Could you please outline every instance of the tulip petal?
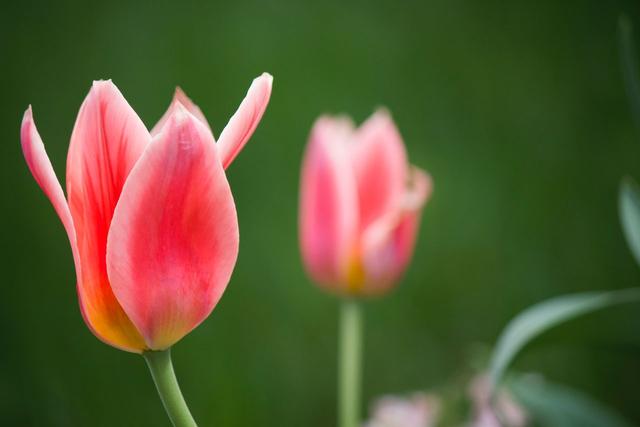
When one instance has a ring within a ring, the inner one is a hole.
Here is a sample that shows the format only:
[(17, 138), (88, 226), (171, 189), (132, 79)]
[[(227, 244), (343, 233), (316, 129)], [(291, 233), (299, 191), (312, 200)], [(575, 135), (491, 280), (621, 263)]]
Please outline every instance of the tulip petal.
[(152, 137), (158, 134), (162, 129), (164, 125), (172, 113), (176, 105), (180, 104), (210, 129), (211, 129), (206, 118), (200, 109), (185, 93), (180, 87), (176, 87), (172, 101), (168, 109), (158, 122), (150, 132)]
[(21, 143), (24, 156), (27, 164), (34, 178), (52, 204), (62, 223), (68, 236), (72, 250), (75, 266), (80, 277), (80, 266), (77, 247), (75, 229), (71, 214), (61, 186), (56, 176), (53, 168), (46, 152), (44, 145), (35, 125), (33, 118), (31, 106), (24, 113), (21, 129)]
[(384, 110), (380, 110), (375, 113), (357, 130), (354, 143), (350, 146), (352, 159), (357, 180), (360, 215), (360, 231), (364, 230), (380, 217), (397, 208), (404, 192), (407, 174), (407, 157), (404, 145), (401, 137), (389, 114)]
[(238, 253), (238, 227), (234, 201), (211, 134), (202, 123), (182, 107), (178, 107), (168, 119), (161, 133), (154, 139), (132, 171), (125, 185), (115, 211), (107, 246), (107, 266), (113, 291), (131, 320), (141, 332), (149, 348), (159, 350), (171, 346), (203, 321), (213, 309), (224, 291), (232, 273)]
[(267, 106), (271, 94), (273, 77), (269, 73), (264, 73), (259, 77), (254, 79), (244, 99), (236, 112), (231, 118), (221, 133), (218, 142), (218, 149), (223, 165), (225, 169), (229, 166), (242, 149), (255, 130)]
[(385, 291), (399, 280), (409, 263), (412, 256), (421, 216), (422, 209), (432, 192), (432, 181), (429, 175), (414, 166), (410, 172), (410, 187), (405, 191), (399, 211), (388, 214), (369, 227), (363, 237), (363, 264), (366, 286), (363, 292), (369, 294), (377, 294)]
[(100, 81), (94, 83), (79, 112), (72, 135), (67, 161), (67, 191), (70, 209), (75, 225), (79, 256), (82, 266), (82, 276), (78, 281), (78, 293), (86, 322), (98, 338), (115, 347), (129, 351), (140, 352), (146, 347), (141, 336), (126, 315), (112, 292), (108, 279), (106, 267), (106, 248), (107, 236), (114, 210), (127, 176), (150, 140), (150, 136), (142, 122), (111, 81)]
[[(81, 265), (77, 245), (75, 228), (71, 214), (61, 186), (56, 176), (40, 136), (35, 125), (33, 118), (31, 105), (24, 113), (21, 129), (21, 141), (23, 153), (28, 166), (34, 178), (45, 194), (51, 202), (63, 225), (68, 236), (71, 248), (78, 282), (81, 277)], [(81, 303), (80, 305), (84, 317), (84, 311)]]
[(300, 240), (303, 259), (310, 276), (317, 282), (334, 288), (348, 281), (349, 269), (355, 251), (357, 226), (357, 201), (356, 184), (349, 158), (348, 144), (353, 132), (353, 125), (345, 119), (336, 119), (322, 117), (315, 122), (302, 166), (300, 196)]

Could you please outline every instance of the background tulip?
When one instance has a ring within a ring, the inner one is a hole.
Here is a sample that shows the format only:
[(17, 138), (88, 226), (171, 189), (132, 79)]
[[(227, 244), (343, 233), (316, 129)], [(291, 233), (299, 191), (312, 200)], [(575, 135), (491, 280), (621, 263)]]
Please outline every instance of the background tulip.
[(357, 129), (349, 119), (344, 117), (320, 117), (313, 127), (302, 167), (300, 190), (300, 204), (299, 221), (302, 257), (309, 275), (321, 286), (344, 297), (340, 316), (338, 425), (342, 427), (357, 427), (360, 423), (360, 394), (363, 325), (361, 309), (356, 297), (384, 293), (397, 282), (409, 263), (413, 250), (422, 209), (432, 191), (431, 178), (424, 171), (409, 165), (403, 141), (388, 112), (380, 109)]
[(405, 148), (400, 135), (388, 113), (381, 109), (372, 115), (360, 128), (355, 129), (351, 121), (345, 118), (322, 117), (317, 120), (312, 130), (302, 169), (300, 193), (300, 236), (303, 259), (308, 272), (317, 283), (337, 293), (351, 296), (381, 294), (398, 281), (407, 266), (412, 254), (422, 208), (431, 194), (432, 184), (428, 174), (408, 164)]
[[(31, 107), (25, 112), (21, 132), (24, 156), (35, 179), (51, 201), (67, 232), (75, 261), (79, 302), (84, 320), (95, 335), (108, 344), (127, 351), (148, 354), (152, 351), (166, 350), (203, 321), (215, 306), (225, 289), (234, 267), (238, 252), (238, 225), (234, 201), (224, 171), (248, 140), (261, 118), (270, 97), (272, 76), (264, 74), (253, 82), (244, 100), (223, 131), (217, 144), (200, 110), (178, 89), (167, 112), (150, 133), (111, 80), (95, 82), (80, 109), (72, 135), (67, 161), (67, 200), (55, 175), (34, 122)], [(168, 360), (159, 360), (166, 370)], [(154, 371), (153, 361), (146, 357)]]

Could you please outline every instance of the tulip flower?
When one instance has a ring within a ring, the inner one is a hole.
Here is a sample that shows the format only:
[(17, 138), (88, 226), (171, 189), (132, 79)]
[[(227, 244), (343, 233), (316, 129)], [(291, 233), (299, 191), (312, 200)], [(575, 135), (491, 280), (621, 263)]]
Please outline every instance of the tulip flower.
[(263, 115), (271, 93), (272, 77), (266, 73), (254, 80), (238, 110), (232, 117), (216, 142), (203, 114), (179, 88), (168, 110), (150, 133), (112, 81), (95, 81), (81, 107), (71, 137), (67, 161), (65, 197), (35, 125), (31, 107), (25, 112), (21, 130), (22, 149), (28, 166), (36, 181), (53, 205), (68, 235), (75, 264), (79, 304), (83, 318), (89, 328), (99, 339), (116, 348), (145, 355), (166, 408), (175, 425), (195, 425), (181, 396), (174, 377), (168, 349), (202, 322), (211, 312), (224, 292), (236, 262), (239, 241), (237, 216), (234, 202), (225, 171), (249, 139)]
[(431, 193), (431, 179), (425, 172), (408, 164), (405, 148), (400, 135), (388, 113), (380, 109), (357, 130), (347, 118), (320, 117), (314, 125), (302, 168), (300, 196), (300, 230), (302, 254), (306, 269), (315, 282), (329, 290), (347, 296), (375, 295), (383, 293), (395, 285), (410, 262), (422, 208)]
[(358, 418), (362, 321), (357, 297), (383, 294), (397, 284), (411, 259), (422, 209), (431, 193), (432, 185), (429, 175), (408, 163), (406, 151), (401, 136), (389, 114), (383, 110), (378, 110), (357, 130), (348, 118), (320, 117), (313, 127), (303, 162), (301, 177), (299, 222), (301, 251), (307, 272), (319, 286), (344, 297), (340, 325), (340, 391), (339, 426), (354, 427), (360, 423)]

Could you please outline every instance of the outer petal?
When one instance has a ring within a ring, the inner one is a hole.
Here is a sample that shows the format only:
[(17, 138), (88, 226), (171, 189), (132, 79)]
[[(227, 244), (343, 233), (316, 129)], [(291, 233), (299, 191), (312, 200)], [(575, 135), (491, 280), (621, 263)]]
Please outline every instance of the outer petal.
[(211, 134), (201, 122), (180, 106), (168, 120), (161, 133), (155, 138), (131, 173), (125, 185), (116, 209), (108, 240), (107, 257), (109, 276), (113, 290), (129, 317), (141, 332), (150, 349), (163, 349), (169, 347), (198, 325), (209, 315), (221, 296), (230, 278), (238, 253), (238, 227), (234, 201)]
[(375, 113), (358, 129), (355, 142), (351, 146), (351, 154), (357, 179), (360, 214), (360, 229), (364, 230), (375, 221), (389, 212), (397, 209), (403, 195), (407, 177), (407, 159), (404, 145), (400, 135), (389, 114), (384, 110), (380, 110)]
[(75, 228), (71, 214), (61, 186), (56, 176), (50, 161), (46, 153), (44, 145), (38, 132), (33, 119), (31, 106), (28, 107), (24, 114), (21, 129), (21, 141), (23, 153), (28, 166), (34, 178), (45, 194), (49, 198), (67, 233), (71, 247), (75, 264), (77, 277), (81, 278), (81, 268), (77, 246)]
[(357, 239), (357, 203), (356, 184), (349, 158), (348, 144), (353, 132), (352, 124), (348, 120), (322, 117), (315, 122), (302, 166), (300, 196), (300, 216), (299, 221), (301, 249), (304, 263), (310, 275), (315, 281), (337, 289), (340, 284), (346, 285)]
[(220, 135), (218, 142), (219, 153), (222, 160), (223, 166), (226, 169), (240, 152), (253, 133), (259, 122), (267, 106), (271, 94), (273, 77), (269, 73), (264, 73), (259, 77), (254, 79), (245, 98)]
[(114, 346), (125, 350), (139, 352), (146, 348), (143, 339), (126, 315), (112, 292), (107, 276), (106, 263), (106, 248), (107, 236), (114, 210), (127, 176), (150, 140), (150, 136), (143, 124), (115, 86), (108, 80), (94, 83), (80, 110), (72, 135), (67, 162), (67, 191), (71, 213), (75, 224), (80, 262), (82, 266), (82, 276), (78, 281), (78, 293), (85, 320), (94, 333), (102, 340)]
[(156, 136), (162, 129), (162, 128), (178, 104), (180, 104), (210, 129), (209, 125), (206, 118), (200, 109), (185, 93), (180, 87), (176, 87), (173, 99), (168, 109), (151, 131), (151, 136)]
[(376, 294), (384, 291), (397, 282), (406, 269), (411, 259), (418, 230), (422, 209), (432, 192), (432, 181), (429, 175), (417, 168), (412, 168), (410, 187), (406, 190), (401, 203), (401, 208), (397, 212), (391, 213), (369, 227), (363, 238), (363, 265), (366, 285), (361, 292), (368, 294)]

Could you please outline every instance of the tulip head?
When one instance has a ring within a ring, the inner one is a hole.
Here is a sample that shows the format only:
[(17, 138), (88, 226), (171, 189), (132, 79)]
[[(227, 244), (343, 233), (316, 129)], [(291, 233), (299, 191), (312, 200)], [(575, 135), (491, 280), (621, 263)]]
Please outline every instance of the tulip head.
[(265, 74), (254, 81), (244, 101), (227, 126), (244, 132), (229, 132), (216, 143), (204, 116), (179, 88), (166, 114), (150, 133), (111, 80), (95, 82), (80, 109), (72, 135), (67, 160), (67, 194), (66, 198), (48, 158), (34, 122), (31, 107), (24, 115), (21, 132), (22, 147), (27, 164), (35, 179), (52, 203), (64, 226), (70, 242), (76, 270), (78, 297), (83, 318), (92, 332), (104, 342), (127, 351), (163, 350), (174, 344), (206, 318), (218, 302), (230, 278), (238, 253), (238, 225), (234, 202), (224, 170), (248, 140), (264, 112), (270, 96), (272, 77)]
[(422, 209), (431, 194), (432, 184), (429, 175), (408, 163), (403, 141), (389, 114), (383, 109), (373, 114), (363, 125), (356, 129), (348, 118), (320, 117), (313, 127), (303, 162), (301, 177), (299, 222), (302, 257), (309, 275), (320, 285), (334, 292), (351, 296), (381, 294), (397, 283), (411, 259)]

